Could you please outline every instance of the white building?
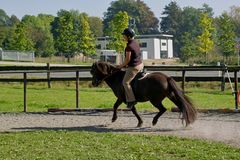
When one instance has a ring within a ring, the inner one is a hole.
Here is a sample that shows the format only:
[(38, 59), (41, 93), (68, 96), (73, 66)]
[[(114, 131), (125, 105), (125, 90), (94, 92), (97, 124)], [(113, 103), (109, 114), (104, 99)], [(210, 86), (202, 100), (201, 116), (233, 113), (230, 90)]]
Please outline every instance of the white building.
[(141, 50), (147, 52), (147, 55), (148, 59), (160, 59), (173, 58), (173, 37), (172, 35), (168, 35), (161, 34), (157, 35), (144, 35), (136, 36), (136, 39), (139, 40)]
[[(142, 54), (143, 59), (160, 59), (173, 58), (173, 36), (171, 35), (161, 34), (157, 34), (155, 35), (139, 35), (135, 37), (139, 42), (141, 49), (143, 56)], [(98, 38), (97, 39), (97, 48), (100, 50), (105, 50), (109, 40), (109, 37), (100, 37)]]

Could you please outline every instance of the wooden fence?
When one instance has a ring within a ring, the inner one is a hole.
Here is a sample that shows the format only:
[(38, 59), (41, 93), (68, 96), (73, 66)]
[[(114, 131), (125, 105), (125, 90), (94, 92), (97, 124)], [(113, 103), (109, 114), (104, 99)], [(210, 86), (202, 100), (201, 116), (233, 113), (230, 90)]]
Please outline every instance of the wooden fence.
[[(76, 108), (79, 108), (79, 81), (90, 81), (92, 77), (88, 73), (88, 76), (84, 76), (80, 73), (89, 72), (92, 66), (78, 66), (80, 65), (72, 66), (52, 66), (48, 64), (45, 66), (0, 66), (0, 74), (21, 74), (24, 76), (21, 78), (6, 78), (0, 77), (0, 82), (23, 82), (24, 88), (24, 112), (27, 112), (27, 82), (44, 82), (48, 83), (48, 87), (51, 88), (51, 81), (76, 81)], [(167, 66), (145, 66), (144, 68), (146, 72), (163, 71), (172, 71), (181, 72), (181, 76), (171, 76), (177, 81), (182, 81), (182, 88), (184, 91), (185, 82), (194, 81), (217, 81), (221, 82), (221, 90), (223, 91), (225, 87), (225, 82), (230, 82), (228, 81), (234, 82), (235, 107), (235, 109), (238, 110), (238, 83), (239, 79), (237, 74), (240, 69), (240, 67), (215, 66)], [(217, 77), (212, 76), (198, 77), (190, 76), (186, 76), (187, 71), (206, 71), (204, 72), (213, 71), (218, 71), (222, 75)], [(71, 77), (51, 77), (51, 73), (61, 73), (64, 72), (71, 72), (76, 74)], [(46, 78), (28, 78), (28, 74), (32, 73), (44, 73), (47, 75)], [(225, 77), (228, 72), (234, 73), (234, 77)]]

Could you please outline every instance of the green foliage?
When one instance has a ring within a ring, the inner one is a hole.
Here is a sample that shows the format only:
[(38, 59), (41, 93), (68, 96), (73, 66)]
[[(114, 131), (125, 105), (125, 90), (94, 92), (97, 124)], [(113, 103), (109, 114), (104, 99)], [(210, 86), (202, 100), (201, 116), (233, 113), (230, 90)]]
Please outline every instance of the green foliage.
[(5, 32), (6, 35), (5, 36), (2, 43), (2, 48), (5, 50), (11, 50), (12, 48), (11, 47), (13, 44), (14, 40), (14, 36), (15, 28), (17, 27), (10, 27), (6, 29)]
[(202, 13), (200, 19), (200, 23), (199, 21), (201, 28), (202, 26), (202, 34), (197, 37), (198, 41), (198, 51), (199, 49), (200, 53), (205, 54), (206, 58), (206, 62), (208, 62), (207, 55), (213, 48), (214, 43), (212, 39), (212, 32), (213, 32), (215, 28), (213, 26), (213, 19), (206, 13)]
[(195, 38), (191, 36), (191, 34), (187, 32), (186, 32), (180, 37), (182, 37), (181, 41), (183, 46), (182, 46), (180, 50), (181, 52), (181, 60), (184, 62), (186, 62), (191, 63), (188, 60), (192, 57), (196, 56), (198, 54), (197, 47), (197, 43)]
[(13, 50), (26, 51), (30, 51), (34, 50), (34, 44), (32, 40), (28, 37), (27, 32), (27, 27), (24, 23), (21, 23), (17, 24), (13, 34), (13, 38), (10, 43), (8, 49)]
[(62, 53), (67, 57), (72, 57), (80, 52), (86, 55), (89, 55), (95, 53), (95, 43), (92, 32), (91, 32), (90, 28), (87, 14), (83, 13), (81, 14), (77, 11), (72, 10), (70, 11), (60, 10), (62, 11), (58, 12), (58, 17), (55, 18), (53, 25), (53, 32), (55, 40), (55, 46), (58, 50), (58, 52)]
[(23, 17), (22, 21), (27, 27), (28, 32), (28, 36), (31, 38), (34, 43), (35, 48), (36, 50), (35, 54), (38, 56), (42, 56), (44, 57), (53, 55), (56, 52), (54, 48), (54, 44), (53, 37), (50, 31), (51, 24), (54, 19), (54, 17), (50, 15), (39, 14), (36, 18), (36, 16), (29, 16), (27, 15)]
[[(0, 133), (0, 155), (2, 159), (76, 159), (87, 160), (91, 159), (102, 160), (117, 160), (121, 159), (128, 160), (152, 160), (156, 159), (171, 160), (190, 160), (194, 159), (203, 160), (209, 159), (210, 160), (223, 160), (227, 159), (235, 160), (239, 159), (240, 153), (240, 149), (236, 148), (220, 143), (202, 140), (198, 140), (169, 136), (149, 135), (133, 134), (113, 133), (109, 130), (98, 126), (89, 126), (81, 128), (69, 128), (53, 131), (59, 129), (54, 127), (52, 131), (48, 128), (45, 129), (49, 131), (42, 131), (11, 133)], [(104, 130), (108, 132), (103, 133)], [(89, 130), (88, 132), (83, 130)]]
[(4, 40), (6, 39), (9, 28), (10, 27), (0, 26), (0, 46), (1, 48), (5, 48), (3, 45)]
[(67, 57), (72, 57), (74, 56), (76, 51), (77, 51), (77, 42), (76, 40), (77, 36), (74, 32), (74, 18), (70, 12), (65, 10), (60, 10), (58, 13), (58, 17), (55, 17), (54, 24), (55, 22), (54, 31), (55, 47), (58, 51), (58, 52), (62, 53)]
[(115, 50), (119, 53), (123, 53), (125, 45), (127, 45), (124, 43), (126, 43), (123, 39), (122, 34), (123, 30), (128, 27), (128, 23), (129, 19), (127, 12), (118, 12), (113, 18), (111, 22), (110, 20), (108, 34), (111, 38), (111, 39), (108, 45), (108, 48)]
[(136, 28), (134, 28), (135, 31), (140, 34), (149, 34), (158, 33), (158, 25), (159, 21), (158, 20), (154, 15), (154, 14), (150, 9), (143, 1), (139, 0), (135, 1), (136, 0), (118, 0), (112, 2), (110, 7), (108, 8), (106, 13), (104, 15), (104, 22), (103, 20), (104, 28), (104, 32), (106, 35), (106, 30), (107, 32), (109, 26), (109, 22), (112, 21), (113, 17), (118, 13), (121, 11), (122, 12), (127, 12), (130, 18), (131, 17), (135, 22)]
[(239, 28), (240, 24), (240, 7), (238, 6), (232, 6), (230, 9), (229, 15), (231, 19), (231, 20), (233, 23), (235, 27), (236, 35), (238, 37), (240, 37), (240, 26)]
[(80, 28), (79, 26), (78, 30), (79, 28), (79, 34), (77, 39), (78, 43), (79, 51), (85, 55), (90, 55), (95, 54), (96, 50), (95, 46), (96, 44), (91, 31), (90, 28), (88, 16), (85, 14), (83, 13), (79, 15)]
[(10, 18), (12, 26), (14, 26), (18, 24), (19, 22), (20, 24), (20, 20), (14, 15), (13, 14)]
[(90, 29), (93, 33), (93, 34), (95, 37), (99, 37), (103, 36), (103, 23), (101, 18), (97, 17), (89, 17), (89, 21)]
[(176, 35), (178, 30), (179, 30), (179, 26), (182, 18), (181, 16), (182, 12), (181, 8), (177, 5), (177, 2), (173, 1), (166, 6), (165, 7), (163, 12), (162, 13), (163, 17), (162, 17), (160, 25), (161, 25), (161, 31), (165, 33), (170, 34)]
[(174, 2), (170, 2), (167, 6), (166, 5), (163, 12), (162, 13), (161, 21), (160, 25), (161, 29), (162, 32), (168, 34), (172, 34), (174, 37), (173, 46), (174, 56), (178, 56), (180, 51), (181, 46), (180, 42), (181, 38), (180, 39), (182, 32), (180, 32), (180, 27), (182, 19), (182, 10), (177, 4), (177, 2), (173, 1)]
[(230, 18), (227, 14), (228, 13), (224, 13), (218, 18), (217, 22), (218, 26), (217, 31), (218, 41), (218, 45), (220, 48), (220, 52), (221, 50), (222, 55), (226, 57), (226, 59), (231, 55), (233, 55), (235, 51), (235, 46), (236, 40), (235, 42), (236, 37), (235, 30), (234, 26)]
[(11, 26), (11, 21), (9, 17), (5, 12), (4, 10), (0, 9), (0, 26)]
[[(200, 15), (204, 13), (209, 15), (211, 16), (213, 15), (212, 8), (207, 5), (208, 4), (203, 4), (203, 7), (198, 9), (191, 7), (186, 7), (182, 9), (177, 5), (177, 2), (173, 1), (175, 2), (171, 2), (166, 6), (165, 6), (164, 10), (162, 13), (161, 27), (161, 31), (168, 34), (172, 34), (174, 38), (173, 45), (174, 56), (178, 56), (180, 57), (182, 61), (187, 61), (186, 60), (194, 55), (198, 54), (196, 49), (197, 43), (196, 37), (202, 34), (202, 27), (200, 24)], [(206, 37), (206, 34), (202, 35)], [(205, 37), (200, 37), (203, 38)]]

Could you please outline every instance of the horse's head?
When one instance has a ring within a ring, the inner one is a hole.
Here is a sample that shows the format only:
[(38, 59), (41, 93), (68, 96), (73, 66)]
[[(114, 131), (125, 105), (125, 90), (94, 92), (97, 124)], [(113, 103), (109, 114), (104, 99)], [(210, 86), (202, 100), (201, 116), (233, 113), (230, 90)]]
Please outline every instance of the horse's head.
[(104, 80), (111, 75), (116, 68), (116, 67), (108, 63), (104, 62), (96, 62), (94, 63), (93, 63), (90, 73), (91, 73), (93, 77), (92, 78), (92, 84), (93, 86), (97, 86)]

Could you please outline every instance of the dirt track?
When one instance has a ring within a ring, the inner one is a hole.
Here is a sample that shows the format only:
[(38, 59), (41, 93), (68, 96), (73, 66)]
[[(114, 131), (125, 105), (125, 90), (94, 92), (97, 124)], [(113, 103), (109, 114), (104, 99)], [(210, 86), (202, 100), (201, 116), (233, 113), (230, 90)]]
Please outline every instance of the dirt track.
[(240, 147), (240, 113), (227, 113), (223, 114), (215, 113), (210, 113), (206, 114), (202, 113), (198, 115), (198, 120), (194, 124), (189, 127), (185, 128), (179, 118), (179, 114), (170, 112), (167, 113), (162, 116), (156, 126), (151, 126), (151, 122), (153, 117), (156, 113), (140, 113), (144, 121), (143, 127), (139, 128), (136, 128), (137, 122), (136, 118), (132, 114), (131, 112), (119, 112), (119, 118), (115, 123), (111, 123), (112, 112), (100, 112), (96, 113), (92, 112), (81, 112), (76, 113), (56, 113), (52, 114), (46, 113), (0, 113), (0, 132), (12, 132), (36, 130), (67, 130), (101, 132), (135, 133), (148, 134), (174, 135), (182, 137), (187, 137), (192, 138), (213, 140), (216, 141), (220, 141), (230, 145)]

